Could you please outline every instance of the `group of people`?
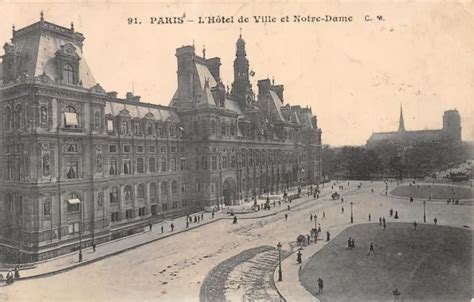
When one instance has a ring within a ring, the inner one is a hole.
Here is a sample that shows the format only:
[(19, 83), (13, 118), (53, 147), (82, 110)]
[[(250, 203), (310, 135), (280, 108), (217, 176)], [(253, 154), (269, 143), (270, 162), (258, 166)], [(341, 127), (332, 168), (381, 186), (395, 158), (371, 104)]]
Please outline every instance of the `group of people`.
[[(9, 270), (6, 276), (5, 281), (8, 284), (10, 284), (14, 282), (14, 280), (16, 280), (20, 278), (20, 274), (19, 269), (20, 271), (19, 265), (16, 265), (14, 269), (15, 270)], [(4, 282), (4, 278), (2, 274), (0, 274), (0, 282)]]
[(393, 215), (394, 219), (398, 219), (399, 218), (398, 214), (398, 210), (397, 212), (396, 210), (394, 215), (394, 211), (392, 207), (389, 211), (389, 216), (392, 217)]

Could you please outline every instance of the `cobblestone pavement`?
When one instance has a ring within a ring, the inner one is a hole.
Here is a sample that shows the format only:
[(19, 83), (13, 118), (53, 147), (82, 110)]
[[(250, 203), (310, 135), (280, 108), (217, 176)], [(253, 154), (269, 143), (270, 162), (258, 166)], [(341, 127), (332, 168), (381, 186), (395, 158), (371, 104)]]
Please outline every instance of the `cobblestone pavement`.
[(262, 246), (246, 250), (222, 262), (212, 269), (207, 275), (201, 287), (200, 294), (200, 301), (236, 301), (240, 300), (247, 301), (283, 301), (276, 290), (273, 284), (273, 271), (278, 263), (278, 250), (270, 246)]

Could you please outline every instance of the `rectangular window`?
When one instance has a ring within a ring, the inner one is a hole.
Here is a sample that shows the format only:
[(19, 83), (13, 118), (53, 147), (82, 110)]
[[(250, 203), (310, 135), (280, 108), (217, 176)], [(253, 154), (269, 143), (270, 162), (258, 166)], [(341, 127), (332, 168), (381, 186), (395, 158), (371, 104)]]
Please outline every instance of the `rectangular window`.
[(109, 119), (107, 121), (107, 128), (108, 132), (112, 132), (114, 131), (114, 127), (113, 120)]
[(168, 210), (168, 206), (167, 203), (163, 203), (162, 205), (162, 209), (163, 211), (167, 211)]
[(130, 219), (134, 217), (134, 211), (133, 209), (129, 209), (127, 210), (126, 211), (126, 219)]
[(177, 149), (176, 146), (172, 146), (171, 148), (171, 152), (174, 153), (176, 153)]
[(185, 170), (185, 168), (186, 160), (182, 158), (180, 160), (180, 168), (181, 170)]
[(176, 171), (177, 169), (176, 160), (177, 159), (173, 158), (171, 160), (171, 167), (172, 171)]
[(174, 209), (178, 208), (178, 202), (177, 201), (173, 201), (172, 206), (173, 210)]
[(155, 153), (155, 147), (153, 146), (149, 146), (148, 149), (149, 153)]
[(199, 159), (196, 159), (195, 164), (195, 169), (198, 170), (199, 170)]
[(117, 175), (118, 173), (117, 164), (117, 160), (113, 160), (115, 159), (109, 161), (109, 175)]
[(137, 173), (144, 173), (144, 159), (142, 158), (137, 158)]
[(235, 156), (231, 156), (231, 168), (236, 168), (236, 158)]
[(212, 156), (211, 162), (211, 166), (212, 170), (217, 170), (217, 158), (216, 156)]
[(222, 157), (223, 167), (221, 168), (226, 169), (228, 168), (228, 161), (227, 156), (224, 156)]
[(109, 145), (109, 153), (116, 153), (117, 149), (117, 146), (115, 145)]
[(119, 221), (119, 212), (112, 212), (111, 215), (111, 221), (113, 222), (115, 222)]
[(202, 167), (203, 170), (207, 170), (207, 159), (204, 155), (201, 159)]
[(79, 223), (74, 223), (69, 225), (68, 226), (68, 234), (73, 235), (71, 234), (79, 233), (80, 229), (79, 228)]
[(154, 173), (156, 172), (156, 163), (155, 158), (149, 158), (149, 172)]
[(146, 214), (146, 209), (145, 207), (141, 207), (140, 209), (139, 207), (139, 216), (145, 216)]
[(124, 159), (123, 162), (123, 174), (131, 174), (131, 170), (130, 159)]
[(124, 145), (123, 148), (123, 152), (126, 153), (130, 153), (131, 151), (131, 146), (129, 145)]
[(143, 153), (144, 151), (144, 146), (136, 146), (137, 153)]
[(160, 149), (160, 152), (165, 153), (166, 151), (166, 146), (162, 146)]
[(78, 162), (76, 161), (68, 161), (66, 165), (66, 175), (67, 179), (75, 179), (79, 177), (78, 172)]
[(67, 213), (75, 213), (80, 211), (80, 200), (76, 198), (72, 198), (67, 200)]

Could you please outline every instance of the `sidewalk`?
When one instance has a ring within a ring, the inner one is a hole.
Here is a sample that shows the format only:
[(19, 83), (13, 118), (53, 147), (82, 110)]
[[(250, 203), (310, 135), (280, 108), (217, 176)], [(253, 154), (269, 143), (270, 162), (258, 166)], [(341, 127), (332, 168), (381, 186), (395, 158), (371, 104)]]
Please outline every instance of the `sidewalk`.
[[(97, 245), (94, 253), (91, 246), (82, 250), (83, 260), (79, 263), (79, 252), (76, 252), (64, 255), (42, 262), (37, 263), (34, 267), (20, 270), (21, 278), (18, 280), (24, 280), (49, 276), (64, 272), (75, 268), (99, 261), (108, 257), (122, 253), (159, 240), (209, 224), (224, 219), (230, 220), (234, 218), (227, 213), (215, 212), (214, 218), (211, 217), (212, 213), (200, 212), (191, 214), (194, 222), (194, 215), (203, 215), (203, 220), (197, 223), (189, 223), (189, 227), (186, 229), (186, 216), (166, 220), (160, 223), (154, 224), (151, 230), (144, 228), (144, 232), (110, 241)], [(257, 212), (236, 215), (239, 219), (256, 219), (271, 216), (287, 210), (287, 204), (282, 201), (280, 207), (276, 200), (276, 206), (268, 210), (261, 210)], [(302, 194), (301, 198), (292, 201), (291, 207), (298, 206), (314, 200), (313, 197)], [(174, 226), (174, 231), (171, 231), (171, 222)], [(249, 201), (245, 206), (252, 205)], [(161, 226), (165, 230), (161, 233)], [(260, 205), (260, 201), (265, 202), (265, 200), (258, 200)], [(274, 199), (277, 195), (271, 195)], [(324, 191), (328, 190), (325, 187)]]

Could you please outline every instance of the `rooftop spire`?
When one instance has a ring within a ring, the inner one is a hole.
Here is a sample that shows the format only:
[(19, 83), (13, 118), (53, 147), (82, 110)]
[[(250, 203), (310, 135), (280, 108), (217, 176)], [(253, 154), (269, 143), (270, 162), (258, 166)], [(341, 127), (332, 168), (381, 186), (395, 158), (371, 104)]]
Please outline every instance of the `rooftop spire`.
[(399, 126), (398, 131), (401, 132), (405, 131), (404, 121), (403, 114), (402, 105), (400, 105), (400, 111)]
[(43, 10), (41, 10), (40, 15), (40, 21), (44, 21), (44, 15)]

